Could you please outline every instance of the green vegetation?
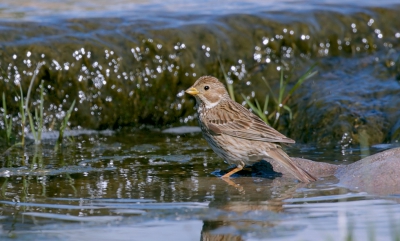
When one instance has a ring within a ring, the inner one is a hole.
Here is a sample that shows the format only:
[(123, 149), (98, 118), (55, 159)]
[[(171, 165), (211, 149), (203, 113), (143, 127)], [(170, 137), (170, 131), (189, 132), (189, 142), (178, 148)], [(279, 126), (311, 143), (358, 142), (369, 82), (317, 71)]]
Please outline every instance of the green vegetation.
[(2, 95), (3, 107), (3, 116), (4, 124), (6, 132), (6, 139), (7, 145), (10, 145), (11, 134), (12, 128), (12, 120), (11, 116), (9, 117), (8, 118), (7, 112), (7, 108), (5, 96), (5, 95), (4, 91)]
[(19, 85), (20, 91), (19, 106), (21, 118), (21, 144), (24, 145), (25, 143), (25, 130), (26, 118), (24, 104), (24, 100), (23, 93), (21, 85)]
[(255, 99), (255, 105), (250, 101), (248, 100), (244, 94), (241, 94), (243, 98), (252, 110), (254, 112), (265, 122), (268, 124), (270, 124), (269, 120), (268, 122), (268, 118), (267, 114), (268, 114), (267, 110), (269, 102), (269, 96), (267, 93), (262, 109), (257, 99)]
[(39, 115), (36, 107), (35, 110), (35, 118), (37, 123), (37, 130), (35, 130), (34, 123), (32, 116), (30, 112), (31, 111), (27, 111), (29, 119), (31, 130), (33, 136), (36, 144), (40, 144), (41, 143), (41, 139), (43, 128), (43, 87), (43, 81), (41, 82), (40, 93), (40, 98)]
[[(28, 116), (30, 120), (31, 128), (34, 132), (32, 117), (29, 111), (29, 104), (30, 96), (33, 84), (37, 74), (43, 64), (44, 63), (39, 63), (36, 68), (32, 77), (30, 83), (25, 101), (24, 100), (22, 88), (21, 83), (19, 85), (20, 93), (19, 100), (20, 98), (20, 103), (19, 107), (21, 116), (21, 144), (25, 146), (25, 131), (26, 119), (25, 110), (28, 114)], [(35, 142), (36, 144), (40, 144), (40, 140), (37, 140), (35, 136)], [(37, 133), (33, 133), (34, 137)], [(43, 101), (44, 100), (40, 101), (43, 102)]]
[[(34, 111), (35, 115), (33, 117), (29, 107), (30, 98), (34, 82), (39, 71), (43, 63), (39, 63), (37, 66), (31, 79), (27, 94), (25, 98), (23, 92), (21, 84), (19, 84), (19, 97), (17, 94), (18, 100), (19, 113), (21, 120), (21, 141), (13, 144), (11, 142), (12, 130), (13, 132), (12, 118), (11, 114), (8, 114), (7, 107), (6, 96), (4, 91), (2, 95), (3, 117), (5, 132), (5, 136), (7, 144), (10, 147), (5, 153), (9, 152), (10, 149), (17, 146), (26, 146), (26, 135), (25, 131), (26, 123), (26, 116), (28, 116), (30, 128), (33, 136), (35, 145), (41, 144), (42, 139), (42, 135), (44, 128), (44, 83), (42, 79), (40, 86), (40, 103), (38, 107), (35, 107)], [(73, 109), (75, 105), (75, 99), (62, 121), (61, 126), (59, 132), (59, 137), (56, 144), (61, 144), (64, 136), (65, 130), (67, 126), (72, 113)]]
[(73, 109), (75, 105), (75, 100), (74, 100), (70, 108), (67, 112), (61, 124), (61, 126), (59, 132), (59, 136), (57, 142), (58, 144), (62, 143), (64, 132), (66, 128), (70, 117), (72, 113)]
[[(255, 104), (248, 99), (242, 93), (242, 97), (252, 110), (255, 113), (264, 121), (272, 126), (276, 126), (280, 117), (281, 117), (284, 111), (288, 112), (290, 121), (292, 118), (292, 112), (289, 106), (286, 105), (288, 101), (293, 94), (304, 82), (306, 80), (315, 75), (318, 72), (313, 70), (317, 64), (314, 64), (299, 78), (294, 86), (287, 92), (284, 91), (287, 89), (290, 78), (284, 80), (283, 71), (282, 69), (280, 79), (279, 95), (276, 97), (270, 86), (267, 81), (263, 78), (265, 84), (270, 92), (271, 93), (266, 95), (263, 106), (261, 106), (257, 99), (254, 100)], [(269, 106), (270, 102), (273, 105)], [(269, 99), (272, 98), (272, 101)]]

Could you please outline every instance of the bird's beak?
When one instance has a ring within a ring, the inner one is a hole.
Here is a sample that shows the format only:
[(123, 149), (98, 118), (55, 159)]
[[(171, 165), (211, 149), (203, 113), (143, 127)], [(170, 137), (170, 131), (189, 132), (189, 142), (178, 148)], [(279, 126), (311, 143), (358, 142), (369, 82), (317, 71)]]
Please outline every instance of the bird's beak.
[(185, 92), (191, 95), (195, 95), (199, 94), (199, 92), (196, 88), (192, 87), (188, 89), (185, 91)]

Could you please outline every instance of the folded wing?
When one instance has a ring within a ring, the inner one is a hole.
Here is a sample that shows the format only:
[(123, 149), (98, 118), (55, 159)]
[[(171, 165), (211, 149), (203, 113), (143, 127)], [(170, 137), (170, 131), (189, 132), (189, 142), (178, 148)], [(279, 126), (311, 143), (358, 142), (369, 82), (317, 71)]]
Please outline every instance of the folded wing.
[(222, 103), (216, 108), (210, 109), (207, 115), (207, 120), (205, 121), (210, 130), (215, 134), (224, 134), (244, 139), (268, 142), (295, 143), (295, 141), (283, 135), (268, 125), (257, 116), (241, 105), (232, 101), (228, 101), (223, 103)]

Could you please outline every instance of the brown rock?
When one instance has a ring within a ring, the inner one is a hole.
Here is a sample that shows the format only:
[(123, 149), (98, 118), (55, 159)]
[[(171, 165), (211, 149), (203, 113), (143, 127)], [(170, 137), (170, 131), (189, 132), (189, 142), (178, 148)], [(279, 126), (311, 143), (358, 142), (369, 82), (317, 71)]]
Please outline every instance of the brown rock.
[(373, 194), (379, 194), (383, 195), (394, 194), (400, 194), (400, 148), (394, 148), (362, 159), (354, 163), (347, 165), (339, 166), (335, 174), (336, 177), (340, 180), (340, 184), (346, 187), (360, 191), (364, 191)]

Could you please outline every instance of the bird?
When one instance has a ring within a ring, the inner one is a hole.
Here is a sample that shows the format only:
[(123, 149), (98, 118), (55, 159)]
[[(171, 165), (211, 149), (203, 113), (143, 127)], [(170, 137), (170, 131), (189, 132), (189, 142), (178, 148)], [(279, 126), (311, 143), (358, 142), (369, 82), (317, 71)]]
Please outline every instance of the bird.
[(282, 149), (280, 143), (295, 143), (295, 141), (282, 134), (267, 124), (259, 117), (240, 104), (231, 99), (223, 83), (213, 76), (202, 76), (189, 88), (185, 92), (195, 97), (196, 101), (197, 117), (203, 136), (213, 151), (228, 164), (236, 167), (221, 177), (229, 180), (231, 175), (241, 170), (247, 165), (251, 165), (262, 160), (274, 160), (285, 168), (297, 179), (302, 182), (309, 183), (317, 179), (296, 164)]

